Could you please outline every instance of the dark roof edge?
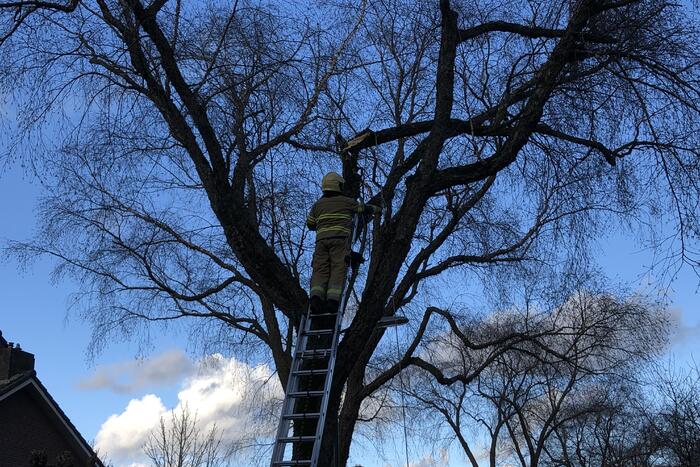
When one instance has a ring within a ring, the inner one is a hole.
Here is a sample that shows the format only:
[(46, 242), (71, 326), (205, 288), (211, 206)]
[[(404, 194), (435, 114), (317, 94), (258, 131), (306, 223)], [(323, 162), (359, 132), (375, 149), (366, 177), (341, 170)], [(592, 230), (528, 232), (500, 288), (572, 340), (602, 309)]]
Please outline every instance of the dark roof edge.
[(29, 382), (32, 378), (36, 377), (36, 372), (32, 370), (15, 375), (9, 379), (2, 382), (2, 385), (0, 385), (0, 401), (4, 399), (13, 393), (20, 389)]

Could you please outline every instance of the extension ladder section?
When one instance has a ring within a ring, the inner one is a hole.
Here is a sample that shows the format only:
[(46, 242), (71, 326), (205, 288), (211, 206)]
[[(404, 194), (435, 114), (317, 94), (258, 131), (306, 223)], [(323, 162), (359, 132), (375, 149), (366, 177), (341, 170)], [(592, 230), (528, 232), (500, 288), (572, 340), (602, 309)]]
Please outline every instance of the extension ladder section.
[[(296, 466), (308, 466), (317, 467), (326, 418), (329, 397), (335, 364), (340, 331), (344, 309), (347, 299), (349, 273), (345, 280), (338, 310), (313, 314), (310, 310), (302, 317), (295, 347), (288, 381), (273, 452), (271, 467)], [(350, 252), (362, 229), (358, 215), (353, 217), (353, 227), (347, 251)]]

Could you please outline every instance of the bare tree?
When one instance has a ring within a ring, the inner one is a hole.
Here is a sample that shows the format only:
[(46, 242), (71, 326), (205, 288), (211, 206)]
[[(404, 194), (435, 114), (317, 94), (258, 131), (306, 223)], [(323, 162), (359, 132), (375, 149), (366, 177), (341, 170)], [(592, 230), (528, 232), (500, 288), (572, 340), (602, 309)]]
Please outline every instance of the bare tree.
[(228, 461), (231, 455), (230, 449), (223, 442), (221, 431), (214, 425), (209, 429), (205, 431), (201, 427), (196, 415), (184, 406), (177, 411), (173, 411), (168, 419), (161, 417), (158, 427), (153, 430), (144, 446), (144, 452), (154, 467), (221, 467), (231, 465)]
[[(318, 190), (310, 186), (328, 168), (341, 166), (350, 194), (387, 207), (370, 229), (368, 268), (352, 280), (359, 294), (352, 304), (352, 321), (341, 342), (329, 409), (340, 418), (328, 417), (326, 441), (339, 439), (341, 462), (347, 459), (362, 404), (403, 372), (419, 369), (445, 388), (460, 382), (415, 354), (435, 332), (436, 318), (455, 319), (447, 309), (466, 275), (493, 299), (507, 295), (512, 277), (562, 274), (570, 266), (590, 262), (590, 244), (617, 224), (638, 227), (673, 267), (682, 262), (698, 265), (693, 237), (698, 233), (698, 34), (685, 7), (664, 0), (515, 2), (462, 1), (418, 2), (406, 0), (293, 4), (121, 0), (0, 1), (0, 83), (13, 96), (19, 115), (10, 152), (33, 160), (47, 186), (37, 237), (10, 246), (20, 256), (50, 255), (58, 259), (57, 273), (71, 274), (79, 281), (83, 316), (93, 324), (95, 350), (117, 336), (148, 336), (153, 324), (183, 324), (196, 342), (275, 364), (281, 381), (288, 379), (295, 325), (306, 306), (309, 240), (302, 221)], [(412, 317), (414, 325), (402, 331), (409, 344), (399, 359), (381, 343), (384, 331), (374, 329), (381, 315), (400, 311)], [(357, 155), (337, 156), (335, 135), (351, 136), (368, 127), (374, 130)], [(518, 336), (505, 335), (503, 343), (518, 343)], [(440, 283), (454, 284), (449, 291), (434, 287)]]
[(700, 416), (698, 412), (698, 372), (696, 367), (678, 369), (672, 366), (665, 368), (659, 363), (635, 384), (624, 388), (609, 386), (605, 388), (607, 396), (597, 410), (568, 421), (557, 428), (555, 442), (551, 446), (558, 456), (550, 457), (543, 465), (591, 466), (596, 465), (627, 466), (689, 466), (697, 464), (700, 459), (698, 451), (700, 431)]
[[(430, 354), (429, 373), (451, 371), (454, 385), (436, 384), (427, 376), (414, 378), (409, 395), (417, 401), (417, 410), (430, 409), (443, 424), (442, 433), (448, 427), (473, 466), (483, 465), (483, 456), (494, 467), (505, 462), (526, 467), (544, 465), (615, 465), (615, 457), (596, 449), (584, 450), (586, 443), (596, 443), (595, 438), (575, 438), (578, 426), (586, 429), (586, 434), (597, 433), (596, 418), (607, 411), (621, 409), (617, 402), (635, 392), (630, 390), (640, 379), (644, 364), (664, 349), (668, 324), (664, 314), (654, 306), (634, 298), (622, 299), (581, 291), (551, 309), (535, 307), (493, 314), (483, 321), (452, 326), (435, 352)], [(483, 336), (508, 336), (510, 342), (501, 340), (488, 341)], [(582, 443), (573, 451), (568, 444), (578, 440)], [(631, 439), (633, 431), (630, 424), (628, 433)]]
[(653, 374), (653, 392), (639, 412), (647, 427), (645, 435), (647, 443), (656, 448), (655, 457), (657, 465), (669, 465), (688, 466), (697, 465), (700, 461), (700, 371), (696, 365), (688, 368), (678, 368), (672, 365), (664, 369), (658, 369)]

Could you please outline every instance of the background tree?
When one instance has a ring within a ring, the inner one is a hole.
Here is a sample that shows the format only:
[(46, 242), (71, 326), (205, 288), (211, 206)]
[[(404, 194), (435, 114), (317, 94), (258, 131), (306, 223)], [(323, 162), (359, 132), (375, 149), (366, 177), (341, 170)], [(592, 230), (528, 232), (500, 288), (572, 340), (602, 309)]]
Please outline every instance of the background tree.
[[(8, 154), (31, 158), (48, 188), (40, 212), (40, 231), (33, 240), (9, 248), (24, 258), (46, 253), (57, 258), (57, 272), (74, 275), (81, 286), (83, 316), (93, 324), (95, 350), (117, 336), (148, 336), (149, 325), (183, 322), (196, 342), (260, 361), (270, 359), (284, 382), (289, 374), (294, 327), (306, 306), (309, 240), (302, 219), (318, 192), (314, 184), (326, 169), (341, 167), (351, 193), (387, 207), (370, 232), (371, 261), (354, 281), (358, 295), (351, 305), (349, 328), (341, 341), (329, 410), (339, 414), (339, 435), (330, 416), (325, 440), (339, 439), (341, 459), (346, 461), (362, 404), (403, 372), (417, 368), (448, 388), (463, 379), (419, 357), (430, 337), (444, 327), (463, 298), (457, 291), (486, 291), (478, 300), (508, 303), (513, 277), (543, 277), (590, 263), (590, 245), (616, 225), (634, 227), (675, 266), (685, 261), (697, 267), (698, 201), (698, 35), (687, 7), (660, 0), (592, 0), (536, 2), (447, 1), (314, 2), (304, 4), (161, 0), (79, 0), (48, 2), (0, 1), (0, 82), (20, 110)], [(374, 330), (380, 315), (402, 311), (414, 320), (404, 331), (402, 357), (382, 343), (384, 331)], [(374, 131), (358, 156), (339, 158), (333, 145), (337, 134), (352, 135), (369, 126)]]
[(161, 417), (158, 427), (154, 429), (144, 447), (144, 452), (154, 467), (222, 467), (230, 465), (228, 461), (231, 455), (230, 448), (224, 445), (222, 435), (215, 424), (205, 431), (198, 422), (197, 415), (189, 410), (187, 406), (183, 406), (180, 410), (172, 412), (171, 417), (167, 419)]
[(647, 425), (646, 436), (646, 442), (656, 448), (656, 458), (662, 463), (669, 465), (691, 466), (700, 462), (700, 372), (697, 366), (687, 368), (671, 366), (665, 369), (658, 369), (653, 375), (655, 383), (653, 397), (648, 398), (645, 406), (640, 408), (641, 417)]
[[(427, 356), (428, 374), (418, 373), (411, 379), (410, 398), (416, 401), (416, 413), (434, 412), (435, 422), (429, 426), (437, 435), (447, 436), (450, 431), (472, 466), (482, 465), (485, 457), (491, 467), (507, 462), (525, 467), (543, 465), (622, 465), (629, 459), (617, 455), (615, 440), (609, 437), (605, 448), (599, 443), (606, 427), (601, 421), (612, 410), (617, 422), (624, 418), (625, 423), (613, 428), (616, 436), (638, 439), (633, 427), (638, 425), (613, 412), (626, 409), (640, 420), (638, 411), (631, 410), (630, 398), (645, 391), (631, 389), (642, 385), (643, 369), (665, 349), (668, 321), (656, 306), (634, 297), (619, 299), (611, 296), (579, 291), (549, 308), (533, 306), (493, 313), (480, 320), (467, 316), (453, 322), (449, 331), (433, 342)], [(455, 376), (453, 385), (432, 377), (437, 368), (449, 368)], [(507, 341), (493, 337), (507, 336)]]
[[(560, 452), (567, 460), (566, 465), (580, 466), (597, 465), (642, 466), (688, 466), (697, 464), (700, 459), (697, 448), (700, 419), (697, 411), (698, 375), (697, 367), (664, 367), (656, 363), (646, 375), (638, 374), (639, 382), (622, 390), (606, 387), (609, 395), (596, 411), (563, 424), (558, 428), (556, 439), (561, 445), (552, 452)], [(555, 458), (551, 458), (543, 465), (563, 465)]]

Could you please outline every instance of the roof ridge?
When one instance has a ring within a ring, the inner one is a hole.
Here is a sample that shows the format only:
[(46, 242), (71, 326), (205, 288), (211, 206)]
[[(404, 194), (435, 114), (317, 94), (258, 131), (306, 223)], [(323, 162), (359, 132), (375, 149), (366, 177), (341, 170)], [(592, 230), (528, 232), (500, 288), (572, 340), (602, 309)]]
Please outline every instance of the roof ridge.
[(20, 372), (11, 376), (10, 378), (4, 380), (0, 380), (0, 396), (1, 396), (23, 382), (36, 376), (36, 370), (27, 370), (29, 371)]

